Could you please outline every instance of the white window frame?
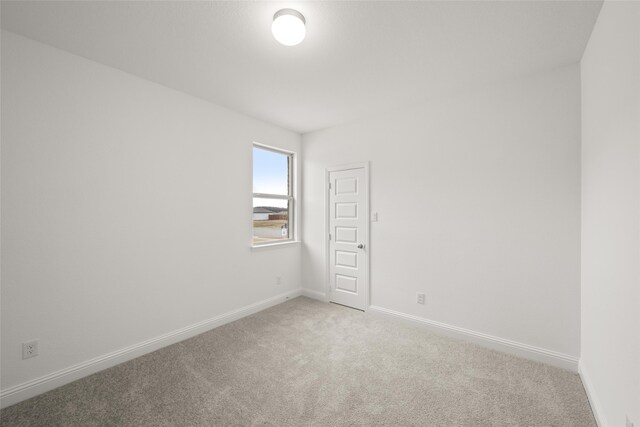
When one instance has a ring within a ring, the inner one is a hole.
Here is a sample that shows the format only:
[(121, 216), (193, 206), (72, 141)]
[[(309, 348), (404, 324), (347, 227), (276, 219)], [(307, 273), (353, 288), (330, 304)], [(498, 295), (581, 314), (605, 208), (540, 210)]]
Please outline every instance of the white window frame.
[[(264, 193), (257, 193), (253, 192), (251, 205), (253, 210), (253, 198), (273, 199), (282, 200), (288, 200), (288, 220), (289, 238), (285, 240), (276, 240), (260, 243), (253, 243), (253, 214), (251, 225), (252, 247), (272, 246), (296, 242), (295, 213), (296, 213), (295, 192), (294, 184), (295, 180), (294, 172), (296, 159), (295, 157), (296, 153), (291, 151), (286, 150), (254, 142), (251, 149), (256, 148), (288, 156), (288, 195), (283, 195)], [(253, 162), (252, 164), (252, 187), (253, 185)], [(252, 151), (252, 162), (253, 160), (253, 149)]]

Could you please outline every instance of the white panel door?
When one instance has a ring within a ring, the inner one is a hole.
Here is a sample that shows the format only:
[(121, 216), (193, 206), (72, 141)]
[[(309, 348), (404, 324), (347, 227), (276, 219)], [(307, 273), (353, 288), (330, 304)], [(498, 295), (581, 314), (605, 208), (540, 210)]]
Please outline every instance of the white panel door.
[(366, 168), (363, 166), (346, 169), (333, 168), (328, 171), (329, 184), (328, 211), (329, 237), (328, 235), (330, 301), (362, 310), (366, 310), (368, 299), (368, 187)]

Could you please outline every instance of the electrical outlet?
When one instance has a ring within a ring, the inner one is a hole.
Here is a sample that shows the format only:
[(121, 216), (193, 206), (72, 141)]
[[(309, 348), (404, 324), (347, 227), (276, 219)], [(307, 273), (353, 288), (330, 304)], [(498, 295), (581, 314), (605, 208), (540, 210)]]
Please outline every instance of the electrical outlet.
[(34, 341), (26, 342), (22, 344), (22, 359), (26, 359), (34, 357), (38, 355), (38, 342), (39, 341), (35, 340)]
[(280, 276), (276, 276), (276, 285), (281, 285), (282, 281), (282, 277)]
[(423, 293), (417, 293), (417, 303), (420, 304), (425, 304), (425, 294)]
[(626, 416), (626, 427), (634, 427), (634, 423), (630, 420), (628, 416)]

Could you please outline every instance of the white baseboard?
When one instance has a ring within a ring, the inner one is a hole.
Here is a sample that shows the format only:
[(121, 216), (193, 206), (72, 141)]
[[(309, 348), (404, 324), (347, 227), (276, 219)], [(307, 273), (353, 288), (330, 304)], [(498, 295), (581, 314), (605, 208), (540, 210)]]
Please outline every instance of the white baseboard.
[(601, 413), (600, 409), (600, 405), (595, 393), (594, 389), (589, 376), (585, 369), (582, 359), (579, 363), (579, 367), (578, 371), (581, 379), (596, 422), (599, 427), (604, 427), (605, 425), (599, 414)]
[(505, 339), (424, 318), (403, 313), (376, 306), (369, 306), (369, 312), (376, 315), (380, 315), (405, 321), (415, 325), (419, 325), (449, 336), (471, 342), (499, 351), (569, 370), (574, 372), (578, 372), (578, 359), (572, 356), (518, 342)]
[(321, 292), (303, 288), (302, 291), (302, 295), (306, 297), (322, 301), (323, 302), (328, 302), (328, 298), (326, 294)]
[(0, 391), (0, 408), (6, 407), (61, 386), (81, 378), (178, 342), (255, 313), (301, 295), (302, 289), (296, 289), (232, 311), (215, 317), (159, 336), (92, 359)]

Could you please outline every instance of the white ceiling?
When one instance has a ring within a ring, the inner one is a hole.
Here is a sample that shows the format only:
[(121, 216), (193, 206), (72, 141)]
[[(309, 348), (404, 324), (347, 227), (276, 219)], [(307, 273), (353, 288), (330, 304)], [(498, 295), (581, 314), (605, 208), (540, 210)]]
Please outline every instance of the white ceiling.
[[(485, 82), (514, 77), (579, 61), (600, 9), (601, 1), (415, 2), (196, 2), (174, 1), (116, 2), (70, 1), (19, 2), (1, 1), (2, 28), (31, 38), (301, 133), (332, 126), (382, 111), (424, 101), (430, 98)], [(293, 7), (303, 13), (307, 21), (307, 38), (294, 48), (279, 45), (269, 32), (273, 14), (282, 7)]]

